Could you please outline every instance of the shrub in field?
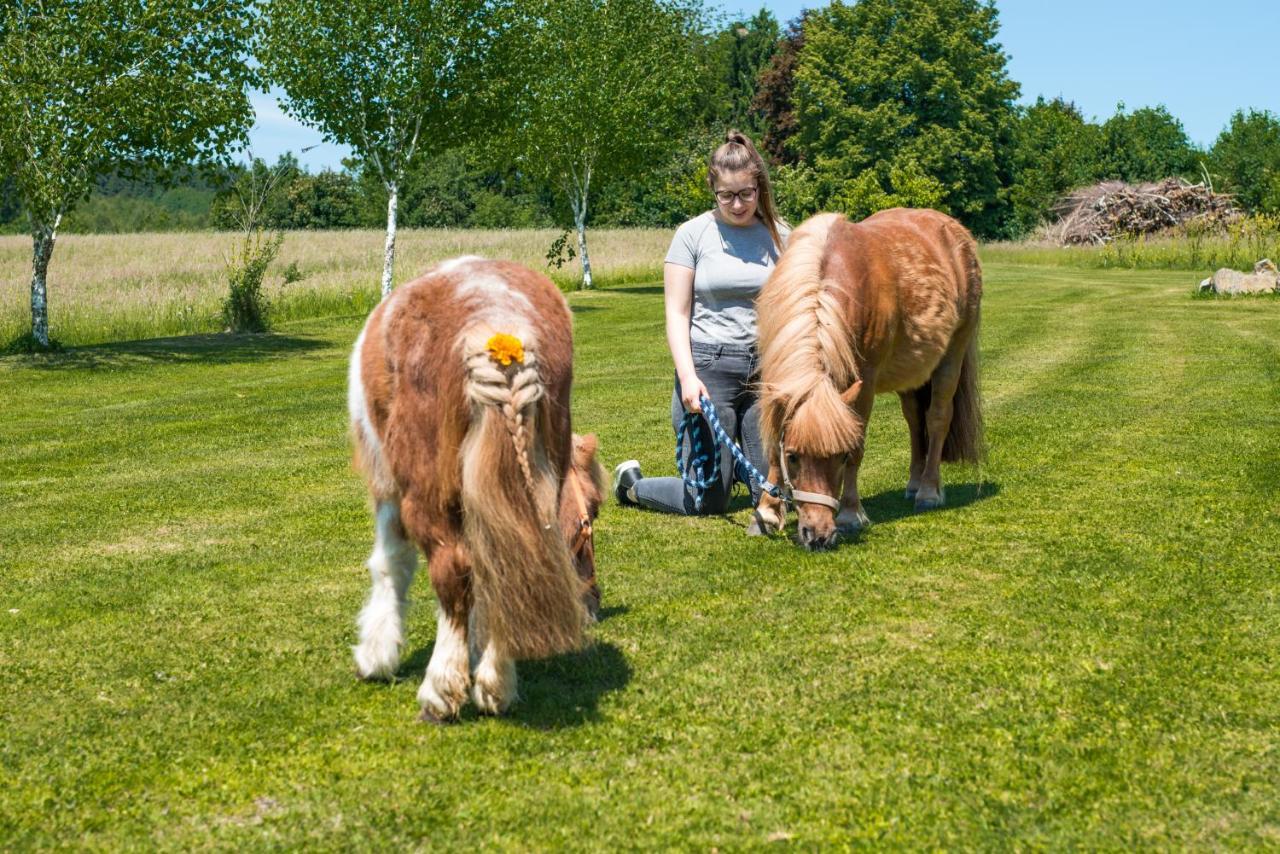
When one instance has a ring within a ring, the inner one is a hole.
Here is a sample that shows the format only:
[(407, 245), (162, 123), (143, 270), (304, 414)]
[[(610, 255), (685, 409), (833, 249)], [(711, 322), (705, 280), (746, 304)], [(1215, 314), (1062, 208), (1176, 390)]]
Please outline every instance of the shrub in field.
[(232, 332), (264, 332), (270, 329), (269, 302), (261, 289), (267, 268), (278, 254), (283, 240), (283, 235), (279, 233), (266, 234), (260, 230), (243, 235), (237, 258), (228, 263), (228, 276), (229, 292), (223, 303), (223, 319), (226, 330)]
[(283, 280), (285, 284), (291, 284), (300, 281), (304, 278), (304, 274), (299, 269), (298, 263), (295, 259), (287, 266), (283, 272)]

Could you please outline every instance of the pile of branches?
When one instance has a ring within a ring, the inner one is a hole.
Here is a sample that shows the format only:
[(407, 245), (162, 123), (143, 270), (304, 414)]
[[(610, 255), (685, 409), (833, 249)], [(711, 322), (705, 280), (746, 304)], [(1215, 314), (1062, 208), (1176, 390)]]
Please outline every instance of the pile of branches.
[(1051, 210), (1055, 222), (1049, 226), (1047, 236), (1061, 245), (1103, 245), (1117, 238), (1158, 233), (1191, 223), (1211, 229), (1223, 228), (1241, 215), (1229, 195), (1215, 192), (1203, 183), (1193, 184), (1178, 178), (1170, 178), (1159, 182), (1133, 185), (1120, 181), (1110, 181), (1079, 189), (1063, 197)]

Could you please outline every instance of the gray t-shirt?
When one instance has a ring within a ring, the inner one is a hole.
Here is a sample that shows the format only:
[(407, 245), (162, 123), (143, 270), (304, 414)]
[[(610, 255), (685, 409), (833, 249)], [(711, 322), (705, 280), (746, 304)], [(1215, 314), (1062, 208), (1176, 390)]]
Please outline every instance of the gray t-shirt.
[[(757, 339), (755, 297), (772, 271), (779, 253), (766, 226), (758, 219), (748, 226), (736, 226), (721, 222), (711, 210), (684, 223), (677, 229), (665, 261), (695, 270), (690, 337), (693, 342), (721, 344), (754, 345)], [(779, 233), (784, 242), (790, 231), (779, 222)]]

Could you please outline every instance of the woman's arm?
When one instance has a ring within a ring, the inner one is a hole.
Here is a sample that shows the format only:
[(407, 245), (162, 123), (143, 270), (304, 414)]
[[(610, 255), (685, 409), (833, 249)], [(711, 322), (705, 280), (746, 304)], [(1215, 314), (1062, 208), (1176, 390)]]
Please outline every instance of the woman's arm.
[(693, 363), (690, 340), (690, 327), (693, 298), (694, 269), (677, 264), (667, 262), (664, 266), (664, 296), (667, 340), (680, 384), (682, 403), (687, 411), (701, 412), (700, 396), (707, 394), (706, 388), (698, 378)]

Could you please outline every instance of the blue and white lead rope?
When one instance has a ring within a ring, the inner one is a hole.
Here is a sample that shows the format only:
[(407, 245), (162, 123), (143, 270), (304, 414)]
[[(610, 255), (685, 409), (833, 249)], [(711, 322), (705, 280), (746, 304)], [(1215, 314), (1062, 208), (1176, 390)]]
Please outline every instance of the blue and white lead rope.
[[(735, 442), (727, 435), (718, 418), (714, 405), (708, 397), (704, 395), (700, 397), (702, 413), (686, 412), (676, 431), (676, 465), (682, 479), (694, 492), (695, 510), (701, 512), (704, 491), (714, 485), (719, 480), (720, 460), (717, 445), (727, 447), (733, 457), (758, 484), (762, 490), (777, 498), (783, 497), (780, 488), (773, 484), (753, 465)], [(698, 422), (704, 416), (713, 431), (713, 447), (707, 452), (703, 452)], [(683, 447), (686, 434), (690, 440), (690, 459), (687, 467), (684, 460)], [(706, 471), (710, 461), (710, 473)]]

